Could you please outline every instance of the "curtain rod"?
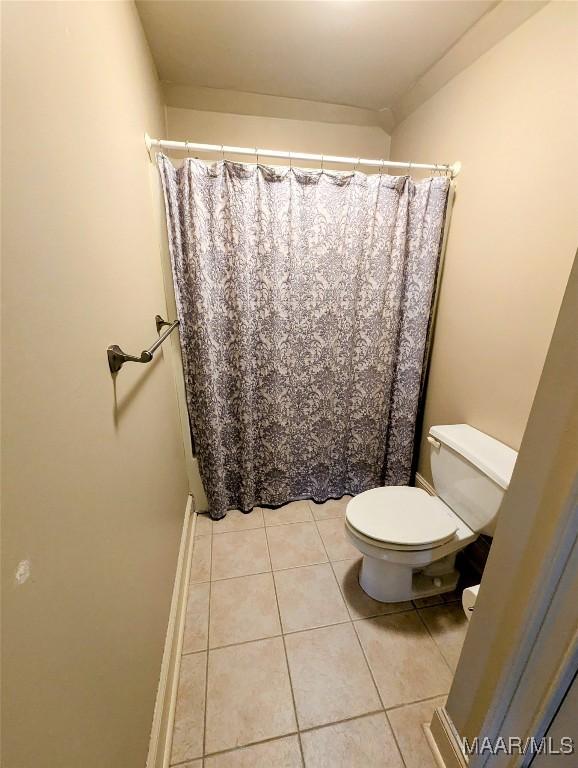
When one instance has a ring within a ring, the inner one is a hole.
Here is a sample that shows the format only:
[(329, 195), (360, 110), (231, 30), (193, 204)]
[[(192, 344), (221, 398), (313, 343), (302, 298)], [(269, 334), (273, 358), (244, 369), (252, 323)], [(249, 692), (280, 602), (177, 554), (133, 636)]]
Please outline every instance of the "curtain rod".
[(324, 162), (357, 166), (361, 165), (373, 167), (385, 167), (439, 171), (450, 174), (451, 178), (457, 176), (461, 169), (461, 164), (458, 160), (452, 164), (430, 164), (407, 162), (400, 162), (378, 159), (370, 159), (358, 157), (344, 157), (327, 155), (300, 153), (254, 147), (238, 147), (225, 145), (207, 144), (185, 141), (177, 141), (152, 138), (145, 132), (145, 142), (150, 158), (152, 148), (172, 150), (209, 152), (225, 154), (252, 155), (257, 157), (280, 158), (289, 160), (290, 164), (293, 160), (310, 161), (319, 161), (323, 167)]

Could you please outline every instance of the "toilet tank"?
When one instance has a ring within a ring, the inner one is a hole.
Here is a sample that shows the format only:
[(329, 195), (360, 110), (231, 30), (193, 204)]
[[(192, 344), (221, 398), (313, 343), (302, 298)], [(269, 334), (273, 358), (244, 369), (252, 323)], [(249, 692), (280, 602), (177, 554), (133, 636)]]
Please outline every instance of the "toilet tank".
[(517, 452), (497, 440), (466, 424), (431, 426), (428, 436), (432, 474), (436, 493), (474, 532), (493, 535), (497, 514), (508, 486), (517, 457)]

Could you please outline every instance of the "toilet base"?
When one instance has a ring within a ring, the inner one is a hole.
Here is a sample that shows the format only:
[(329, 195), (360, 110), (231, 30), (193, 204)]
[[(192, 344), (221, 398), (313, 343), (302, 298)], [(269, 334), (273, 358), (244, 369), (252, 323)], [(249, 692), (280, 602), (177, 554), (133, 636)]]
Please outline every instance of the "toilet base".
[(438, 561), (423, 569), (415, 570), (410, 566), (395, 563), (364, 555), (359, 574), (359, 583), (364, 592), (374, 599), (380, 602), (400, 602), (449, 592), (455, 589), (460, 574), (454, 567), (455, 555), (451, 555)]

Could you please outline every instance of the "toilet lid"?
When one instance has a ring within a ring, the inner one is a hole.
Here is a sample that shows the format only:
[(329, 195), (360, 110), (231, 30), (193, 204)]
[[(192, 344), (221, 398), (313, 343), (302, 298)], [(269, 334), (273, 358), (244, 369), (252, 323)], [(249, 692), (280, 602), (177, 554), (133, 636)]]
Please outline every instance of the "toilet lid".
[(367, 537), (386, 544), (389, 543), (398, 547), (419, 548), (425, 545), (438, 546), (450, 540), (457, 531), (457, 523), (450, 509), (440, 500), (417, 488), (393, 486), (375, 488), (360, 494), (352, 499), (347, 505), (346, 518), (351, 527)]

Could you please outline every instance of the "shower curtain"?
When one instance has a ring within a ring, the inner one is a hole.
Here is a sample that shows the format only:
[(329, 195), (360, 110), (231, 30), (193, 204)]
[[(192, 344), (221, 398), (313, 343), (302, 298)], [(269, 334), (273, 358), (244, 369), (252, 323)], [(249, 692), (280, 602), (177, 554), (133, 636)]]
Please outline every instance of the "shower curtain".
[(246, 511), (258, 505), (274, 506), (305, 497), (318, 501), (359, 493), (382, 484), (408, 484), (410, 477), (416, 417), (449, 184), (444, 176), (416, 182), (405, 176), (317, 171), (219, 162), (209, 165), (191, 158), (176, 169), (168, 158), (159, 154), (158, 162), (163, 184), (191, 430), (212, 518), (222, 518), (232, 507)]

